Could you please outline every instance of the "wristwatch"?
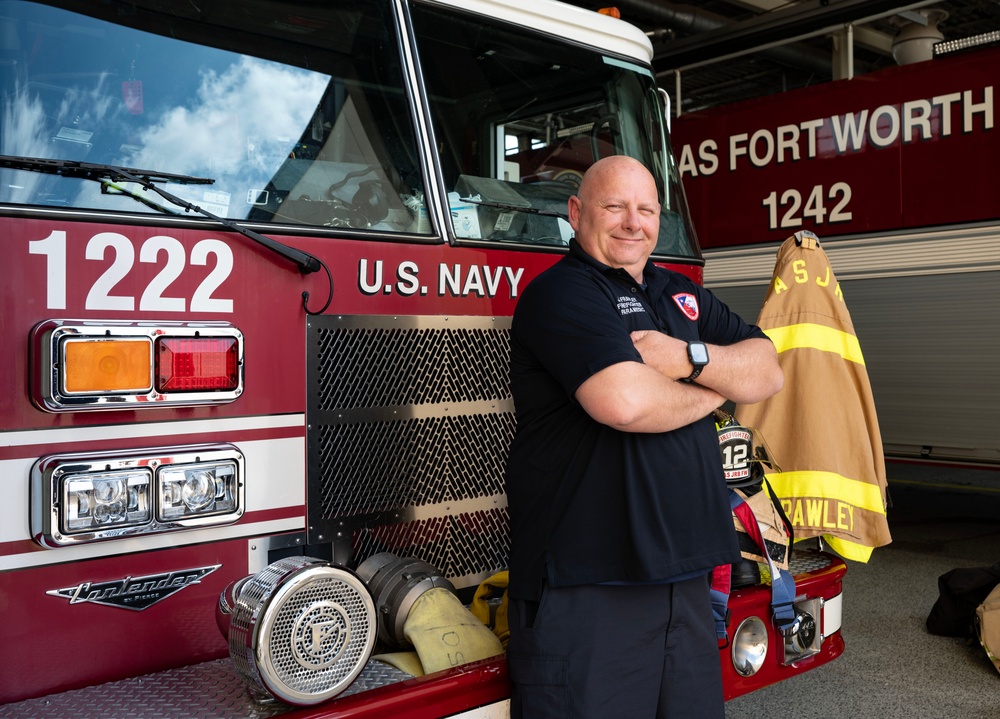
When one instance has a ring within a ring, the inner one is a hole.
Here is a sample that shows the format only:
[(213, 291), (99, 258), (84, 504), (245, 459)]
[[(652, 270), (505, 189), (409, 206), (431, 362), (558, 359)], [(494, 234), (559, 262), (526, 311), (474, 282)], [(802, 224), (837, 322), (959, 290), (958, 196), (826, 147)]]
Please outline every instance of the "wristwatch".
[(698, 341), (689, 341), (687, 345), (687, 351), (688, 357), (693, 367), (692, 373), (682, 381), (692, 382), (700, 375), (704, 368), (709, 362), (709, 357), (707, 347), (704, 342)]

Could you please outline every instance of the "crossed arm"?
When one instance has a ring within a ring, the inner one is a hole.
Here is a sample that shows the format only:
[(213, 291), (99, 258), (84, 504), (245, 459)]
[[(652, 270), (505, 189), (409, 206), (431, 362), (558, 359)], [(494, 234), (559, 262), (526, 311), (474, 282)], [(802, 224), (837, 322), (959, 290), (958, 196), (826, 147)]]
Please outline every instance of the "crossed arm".
[(595, 420), (619, 430), (635, 432), (660, 432), (673, 430), (702, 418), (729, 399), (740, 404), (760, 401), (778, 392), (783, 384), (783, 377), (772, 342), (761, 338), (751, 338), (728, 346), (708, 345), (710, 361), (694, 384), (677, 381), (691, 374), (692, 367), (687, 357), (686, 342), (655, 331), (632, 332), (632, 340), (643, 359), (642, 363), (629, 361), (612, 365), (591, 376), (577, 389), (576, 399)]

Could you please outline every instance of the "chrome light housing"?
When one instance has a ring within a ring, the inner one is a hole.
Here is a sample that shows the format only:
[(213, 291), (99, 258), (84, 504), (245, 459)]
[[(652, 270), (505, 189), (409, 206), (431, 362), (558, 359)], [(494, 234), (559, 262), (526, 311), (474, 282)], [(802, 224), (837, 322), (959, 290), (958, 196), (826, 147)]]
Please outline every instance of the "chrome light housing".
[(186, 527), (229, 524), (239, 519), (244, 511), (244, 461), (242, 453), (231, 445), (219, 444), (138, 450), (127, 453), (96, 452), (50, 455), (37, 460), (31, 471), (31, 529), (35, 540), (45, 546), (54, 547), (106, 539), (175, 530)]
[(757, 673), (764, 664), (768, 649), (768, 631), (765, 622), (758, 617), (752, 616), (743, 620), (735, 631), (731, 646), (731, 654), (733, 666), (736, 672), (743, 677), (750, 677)]
[(816, 654), (820, 651), (823, 637), (819, 624), (821, 619), (822, 599), (817, 598), (795, 603), (796, 618), (792, 628), (784, 637), (784, 647), (783, 664), (787, 665)]
[(41, 409), (51, 412), (86, 411), (116, 409), (140, 410), (168, 406), (210, 405), (234, 402), (244, 391), (244, 342), (242, 332), (226, 323), (84, 321), (78, 320), (47, 320), (34, 327), (30, 339), (33, 357), (32, 401)]

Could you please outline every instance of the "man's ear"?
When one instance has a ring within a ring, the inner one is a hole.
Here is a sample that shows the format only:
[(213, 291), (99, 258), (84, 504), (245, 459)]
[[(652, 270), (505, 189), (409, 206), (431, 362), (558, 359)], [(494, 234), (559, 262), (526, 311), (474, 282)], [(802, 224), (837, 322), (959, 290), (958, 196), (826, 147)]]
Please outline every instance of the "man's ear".
[(574, 195), (569, 197), (567, 202), (568, 216), (568, 221), (575, 233), (578, 228), (578, 222), (582, 204), (578, 196)]

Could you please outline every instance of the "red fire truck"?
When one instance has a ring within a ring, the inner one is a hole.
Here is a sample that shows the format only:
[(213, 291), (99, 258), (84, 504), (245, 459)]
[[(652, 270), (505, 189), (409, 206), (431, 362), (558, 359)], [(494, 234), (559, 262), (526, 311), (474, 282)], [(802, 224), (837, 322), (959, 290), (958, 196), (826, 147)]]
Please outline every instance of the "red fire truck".
[[(624, 153), (642, 160), (658, 178), (664, 208), (656, 260), (701, 281), (703, 260), (691, 229), (645, 35), (622, 21), (545, 0), (529, 4), (505, 0), (345, 0), (341, 2), (1, 0), (0, 13), (0, 219), (3, 255), (0, 379), (0, 715), (34, 718), (86, 711), (94, 716), (503, 716), (509, 690), (503, 656), (416, 677), (370, 659), (386, 623), (402, 613), (415, 585), (450, 585), (462, 602), (505, 565), (508, 542), (503, 467), (515, 423), (507, 376), (510, 317), (521, 290), (565, 251), (571, 232), (563, 214), (583, 172), (598, 157)], [(730, 697), (829, 662), (843, 651), (840, 626), (842, 562), (823, 553), (803, 553), (795, 558), (800, 633), (781, 637), (770, 622), (770, 587), (749, 585), (731, 593), (730, 645), (719, 652)], [(403, 579), (396, 584), (371, 585), (390, 566)]]
[[(995, 188), (1000, 139), (996, 126), (1000, 53), (995, 34), (942, 43), (932, 60), (880, 70), (863, 76), (682, 116), (674, 122), (675, 147), (694, 222), (708, 262), (704, 283), (745, 317), (757, 317), (772, 273), (776, 244), (795, 231), (808, 230), (820, 236), (848, 303), (864, 352), (880, 420), (886, 455), (911, 463), (945, 463), (996, 469), (1000, 464), (1000, 434), (980, 415), (1000, 401), (995, 360), (1000, 344), (1000, 206)], [(726, 211), (717, 211), (723, 197)]]

